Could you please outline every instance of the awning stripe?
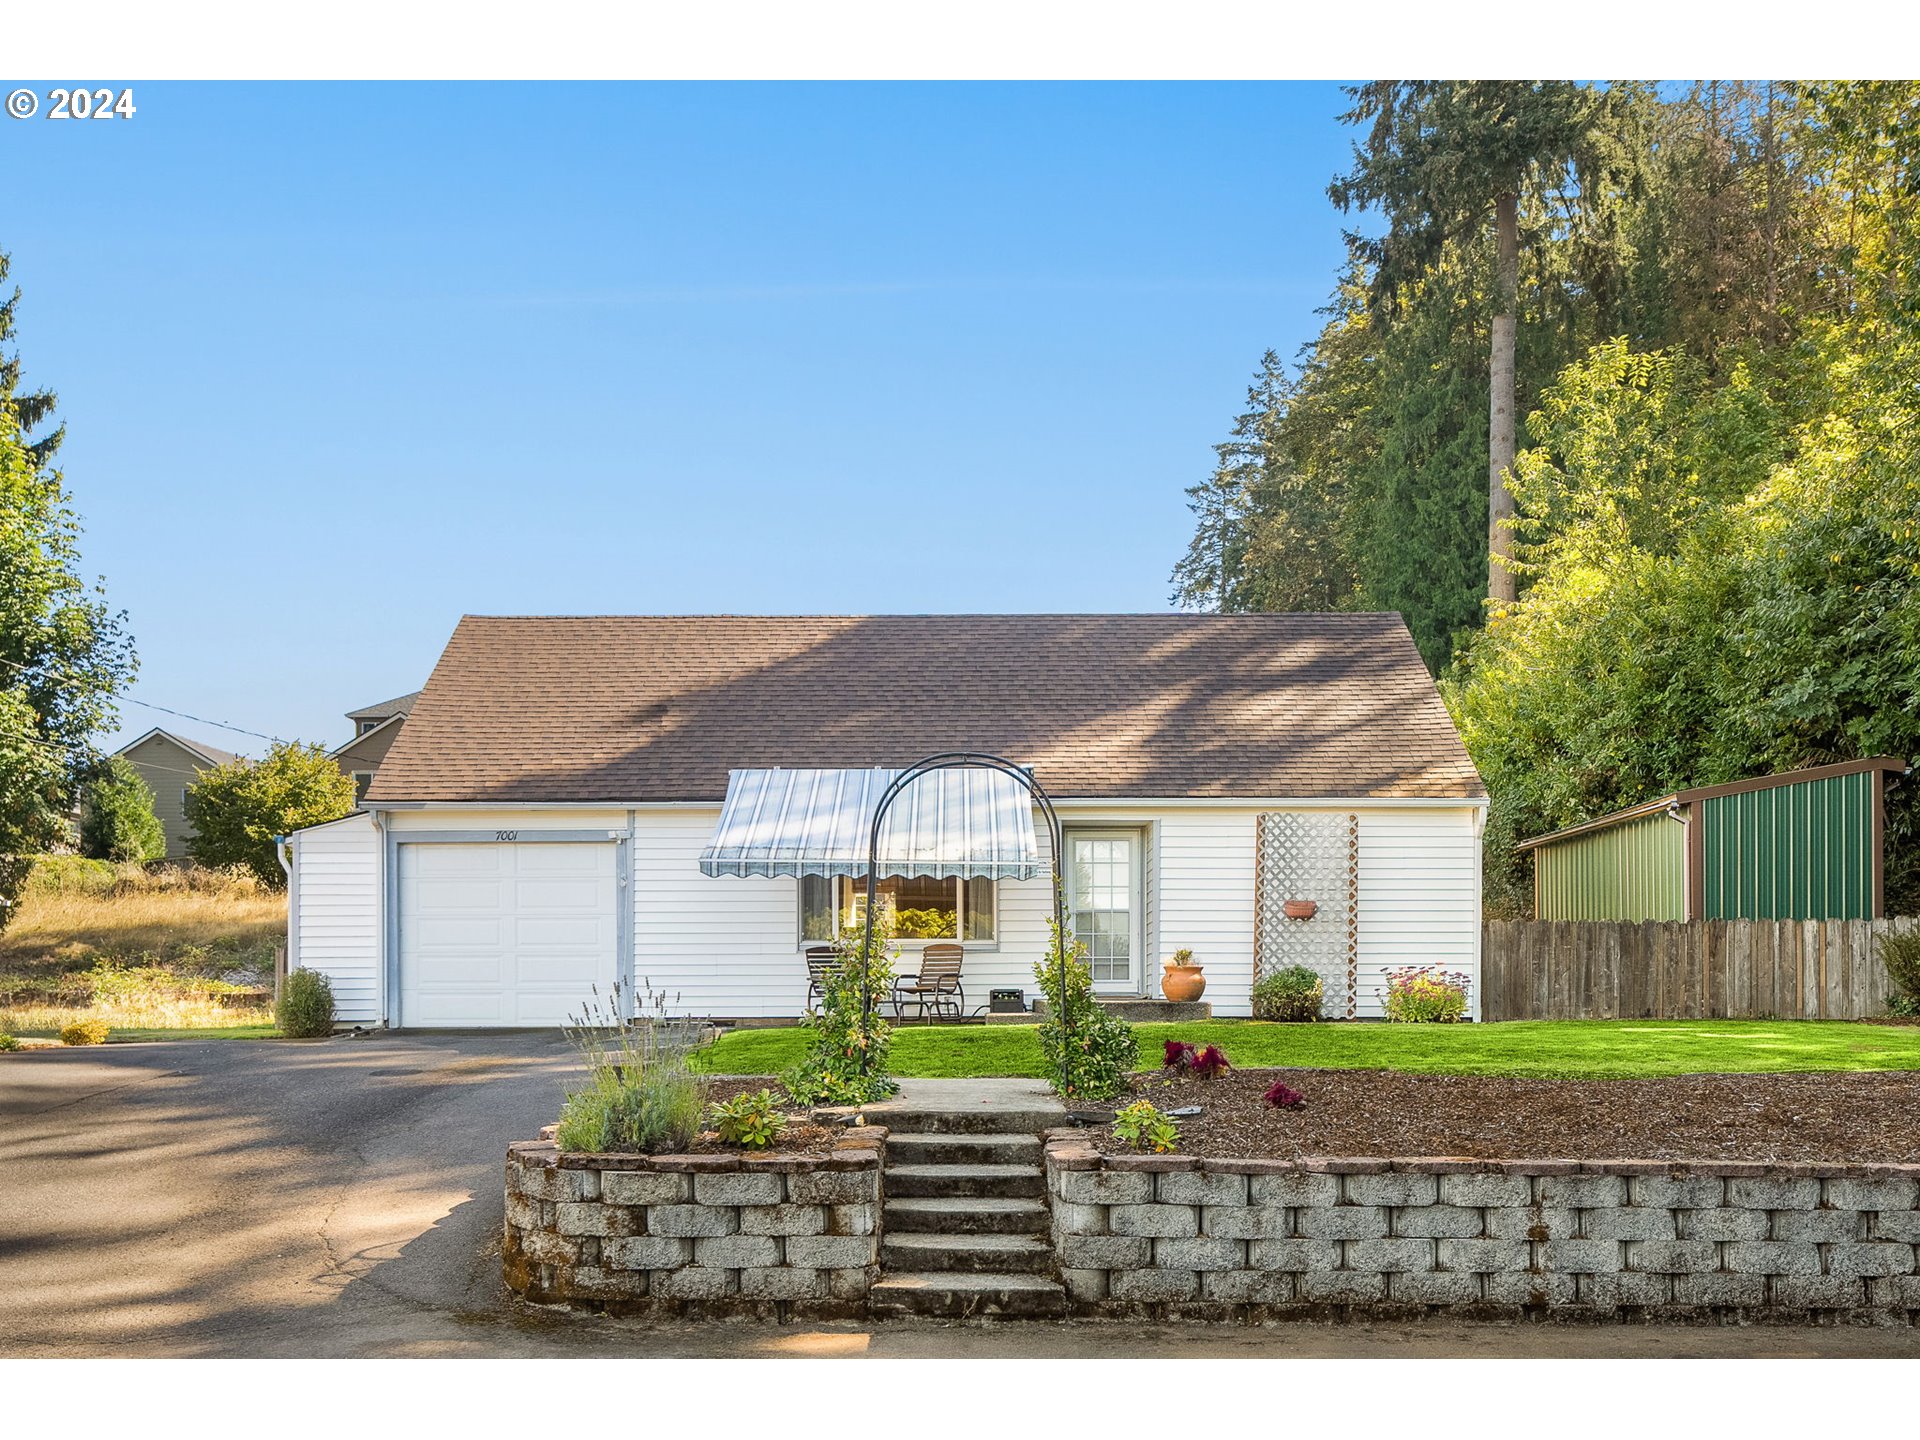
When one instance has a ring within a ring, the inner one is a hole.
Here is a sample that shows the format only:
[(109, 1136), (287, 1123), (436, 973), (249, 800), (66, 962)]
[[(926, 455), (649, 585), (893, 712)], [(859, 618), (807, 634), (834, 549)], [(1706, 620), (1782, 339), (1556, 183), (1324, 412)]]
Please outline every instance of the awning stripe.
[[(748, 769), (730, 771), (727, 795), (716, 832), (699, 859), (702, 872), (710, 876), (864, 875), (872, 817), (882, 795), (901, 771), (875, 768), (862, 770)], [(922, 774), (907, 786), (889, 809), (880, 839), (879, 875), (1027, 879), (1041, 873), (1031, 797), (1013, 776), (985, 768), (955, 768)]]

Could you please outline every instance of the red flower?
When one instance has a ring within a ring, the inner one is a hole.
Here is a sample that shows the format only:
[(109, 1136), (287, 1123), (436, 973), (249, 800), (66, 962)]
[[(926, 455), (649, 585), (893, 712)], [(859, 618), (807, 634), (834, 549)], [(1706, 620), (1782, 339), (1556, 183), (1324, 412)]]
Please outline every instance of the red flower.
[(1303, 1107), (1306, 1102), (1303, 1094), (1293, 1089), (1281, 1081), (1277, 1081), (1263, 1093), (1263, 1099), (1267, 1105), (1277, 1108), (1295, 1109)]
[(1171, 1039), (1164, 1042), (1163, 1053), (1163, 1068), (1184, 1070), (1193, 1067), (1197, 1058), (1195, 1046), (1187, 1042)]
[(1208, 1078), (1213, 1078), (1231, 1069), (1230, 1063), (1222, 1050), (1217, 1045), (1207, 1045), (1193, 1056), (1190, 1065), (1194, 1071)]

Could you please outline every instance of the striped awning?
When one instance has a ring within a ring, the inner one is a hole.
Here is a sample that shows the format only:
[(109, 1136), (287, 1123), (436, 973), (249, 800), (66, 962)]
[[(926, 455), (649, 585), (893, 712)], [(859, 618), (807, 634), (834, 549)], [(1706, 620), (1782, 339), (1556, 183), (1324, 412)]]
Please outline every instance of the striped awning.
[[(892, 769), (773, 769), (731, 770), (725, 803), (714, 837), (700, 857), (700, 869), (708, 876), (863, 875), (866, 871), (871, 824), (883, 792), (900, 772)], [(894, 799), (882, 823), (878, 875), (1026, 879), (1041, 873), (1030, 795), (1014, 777), (991, 769), (956, 768), (930, 772), (915, 779)]]

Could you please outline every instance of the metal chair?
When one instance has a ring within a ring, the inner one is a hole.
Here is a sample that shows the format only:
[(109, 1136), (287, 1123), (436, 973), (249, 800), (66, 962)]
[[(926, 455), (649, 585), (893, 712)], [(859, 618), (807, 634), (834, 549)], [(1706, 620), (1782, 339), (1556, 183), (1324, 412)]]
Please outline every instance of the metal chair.
[(804, 953), (809, 976), (809, 985), (804, 1008), (810, 1012), (814, 1009), (817, 1001), (824, 998), (825, 986), (830, 972), (838, 961), (838, 951), (833, 945), (814, 945), (807, 948)]
[(905, 1019), (904, 1010), (909, 1005), (917, 1007), (919, 1019), (935, 1017), (959, 1020), (965, 1016), (965, 998), (960, 979), (965, 950), (957, 943), (928, 944), (922, 952), (919, 973), (915, 976), (897, 978), (891, 988), (895, 1019)]

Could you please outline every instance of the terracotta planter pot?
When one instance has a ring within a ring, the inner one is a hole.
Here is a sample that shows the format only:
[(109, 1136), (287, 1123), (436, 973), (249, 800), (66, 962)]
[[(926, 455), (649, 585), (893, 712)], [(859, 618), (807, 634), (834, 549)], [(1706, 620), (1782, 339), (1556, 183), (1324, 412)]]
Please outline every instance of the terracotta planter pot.
[(1168, 965), (1163, 969), (1162, 988), (1163, 994), (1170, 1002), (1183, 1003), (1198, 1000), (1204, 992), (1206, 984), (1202, 966), (1196, 964), (1182, 967)]
[(1288, 900), (1283, 903), (1283, 912), (1287, 918), (1302, 920), (1313, 918), (1317, 912), (1317, 902), (1310, 900)]

